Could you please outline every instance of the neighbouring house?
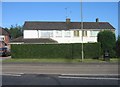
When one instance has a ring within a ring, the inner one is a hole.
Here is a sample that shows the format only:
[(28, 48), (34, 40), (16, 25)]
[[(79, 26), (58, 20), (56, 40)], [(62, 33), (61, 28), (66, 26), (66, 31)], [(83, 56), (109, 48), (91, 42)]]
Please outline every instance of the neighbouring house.
[(0, 48), (6, 46), (10, 48), (9, 41), (10, 43), (10, 33), (6, 30), (4, 28), (0, 27), (0, 39), (1, 45), (0, 43)]
[(70, 18), (67, 18), (65, 22), (52, 22), (44, 21), (46, 22), (40, 21), (26, 21), (24, 24), (23, 29), (24, 29), (23, 33), (23, 37), (20, 37), (13, 40), (12, 43), (19, 43), (17, 44), (24, 43), (83, 43), (81, 42), (86, 43), (90, 43), (97, 42), (97, 34), (101, 31), (106, 30), (110, 30), (114, 32), (115, 32), (115, 29), (110, 23), (106, 22), (99, 22), (99, 21), (98, 17), (95, 22), (83, 22), (83, 29), (81, 29), (81, 22), (71, 22)]

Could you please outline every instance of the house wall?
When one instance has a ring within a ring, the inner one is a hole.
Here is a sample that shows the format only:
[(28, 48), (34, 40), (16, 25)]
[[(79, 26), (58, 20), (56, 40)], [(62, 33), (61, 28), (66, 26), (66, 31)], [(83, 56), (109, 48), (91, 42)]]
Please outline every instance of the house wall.
[(38, 38), (38, 31), (36, 30), (24, 30), (24, 38), (29, 38), (27, 39), (34, 38)]
[(4, 41), (7, 45), (10, 41), (10, 40), (9, 36), (4, 36)]
[(10, 37), (6, 35), (0, 35), (0, 41), (4, 41), (7, 45), (10, 41)]
[(2, 35), (0, 35), (0, 41), (4, 41), (4, 36)]
[[(9, 43), (10, 41), (10, 37), (7, 35), (0, 35), (0, 48), (5, 47), (7, 47), (9, 50), (11, 48)], [(2, 40), (4, 43), (1, 43)]]
[[(33, 38), (31, 39), (36, 38), (50, 38), (57, 41), (59, 43), (83, 43), (81, 42), (85, 43), (92, 42), (97, 42), (97, 36), (91, 36), (91, 30), (87, 30), (87, 36), (83, 36), (82, 38), (82, 31), (78, 29), (79, 31), (79, 37), (75, 37), (74, 34), (74, 30), (72, 30), (74, 29), (70, 30), (70, 37), (66, 37), (65, 34), (66, 31), (65, 30), (61, 30), (62, 34), (60, 37), (56, 32), (59, 30), (51, 30), (51, 31), (49, 30), (24, 30), (24, 38), (27, 39)], [(46, 33), (46, 37), (43, 37), (41, 34), (41, 32), (45, 32), (43, 31), (49, 32), (53, 31), (51, 32), (53, 32), (53, 36), (49, 35), (47, 34), (49, 33)], [(83, 37), (83, 42), (82, 40)]]
[(0, 43), (0, 48), (4, 47), (5, 45), (1, 40)]

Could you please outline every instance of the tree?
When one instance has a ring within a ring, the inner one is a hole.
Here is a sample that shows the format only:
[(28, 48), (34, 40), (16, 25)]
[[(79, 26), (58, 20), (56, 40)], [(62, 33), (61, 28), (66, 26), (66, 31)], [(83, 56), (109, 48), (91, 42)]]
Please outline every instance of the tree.
[(116, 43), (116, 49), (117, 57), (119, 57), (120, 59), (120, 37), (119, 35)]
[(14, 27), (12, 24), (9, 30), (9, 31), (11, 35), (12, 40), (13, 39), (19, 37), (23, 35), (23, 30), (21, 29), (24, 29), (20, 26), (16, 25)]
[(102, 31), (98, 33), (98, 39), (97, 37), (98, 42), (102, 43), (101, 44), (102, 52), (103, 54), (105, 50), (106, 52), (106, 49), (109, 53), (111, 58), (112, 57), (116, 57), (115, 47), (116, 43), (116, 40), (115, 35), (112, 31), (108, 30), (104, 30), (106, 31)]

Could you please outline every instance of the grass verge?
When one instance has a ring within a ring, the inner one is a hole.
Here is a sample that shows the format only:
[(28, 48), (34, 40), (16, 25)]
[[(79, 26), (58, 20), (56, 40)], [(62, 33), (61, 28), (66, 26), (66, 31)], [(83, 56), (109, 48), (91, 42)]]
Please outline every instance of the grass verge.
[(22, 59), (24, 58), (18, 59), (14, 59), (10, 58), (12, 59), (7, 59), (2, 61), (3, 63), (6, 62), (29, 62), (33, 63), (31, 62), (38, 63), (80, 63), (81, 62), (90, 63), (99, 62), (97, 63), (108, 62), (115, 63), (116, 62), (117, 63), (118, 62), (118, 58), (111, 58), (110, 61), (103, 61), (103, 59), (85, 59), (82, 61), (83, 60), (76, 58), (78, 59), (65, 59), (61, 58), (55, 59), (49, 59), (45, 58), (41, 59)]

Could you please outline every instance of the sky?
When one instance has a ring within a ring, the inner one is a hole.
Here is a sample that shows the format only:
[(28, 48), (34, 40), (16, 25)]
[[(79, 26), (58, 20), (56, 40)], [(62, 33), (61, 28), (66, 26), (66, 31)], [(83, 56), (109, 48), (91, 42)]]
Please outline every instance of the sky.
[[(23, 25), (25, 21), (65, 21), (67, 15), (74, 23), (74, 21), (79, 22), (81, 21), (81, 3), (79, 2), (2, 2), (2, 27), (8, 27), (8, 28), (12, 25)], [(113, 25), (116, 29), (116, 36), (118, 32), (118, 2), (83, 2), (83, 12), (82, 10), (83, 16), (83, 21), (86, 22), (95, 22), (96, 18), (99, 18), (99, 21), (102, 22), (108, 22)], [(67, 14), (65, 9), (65, 8), (67, 8)]]
[(118, 34), (120, 37), (120, 2), (119, 0), (118, 7), (118, 15), (119, 13), (118, 18), (118, 24), (119, 22), (118, 27)]

